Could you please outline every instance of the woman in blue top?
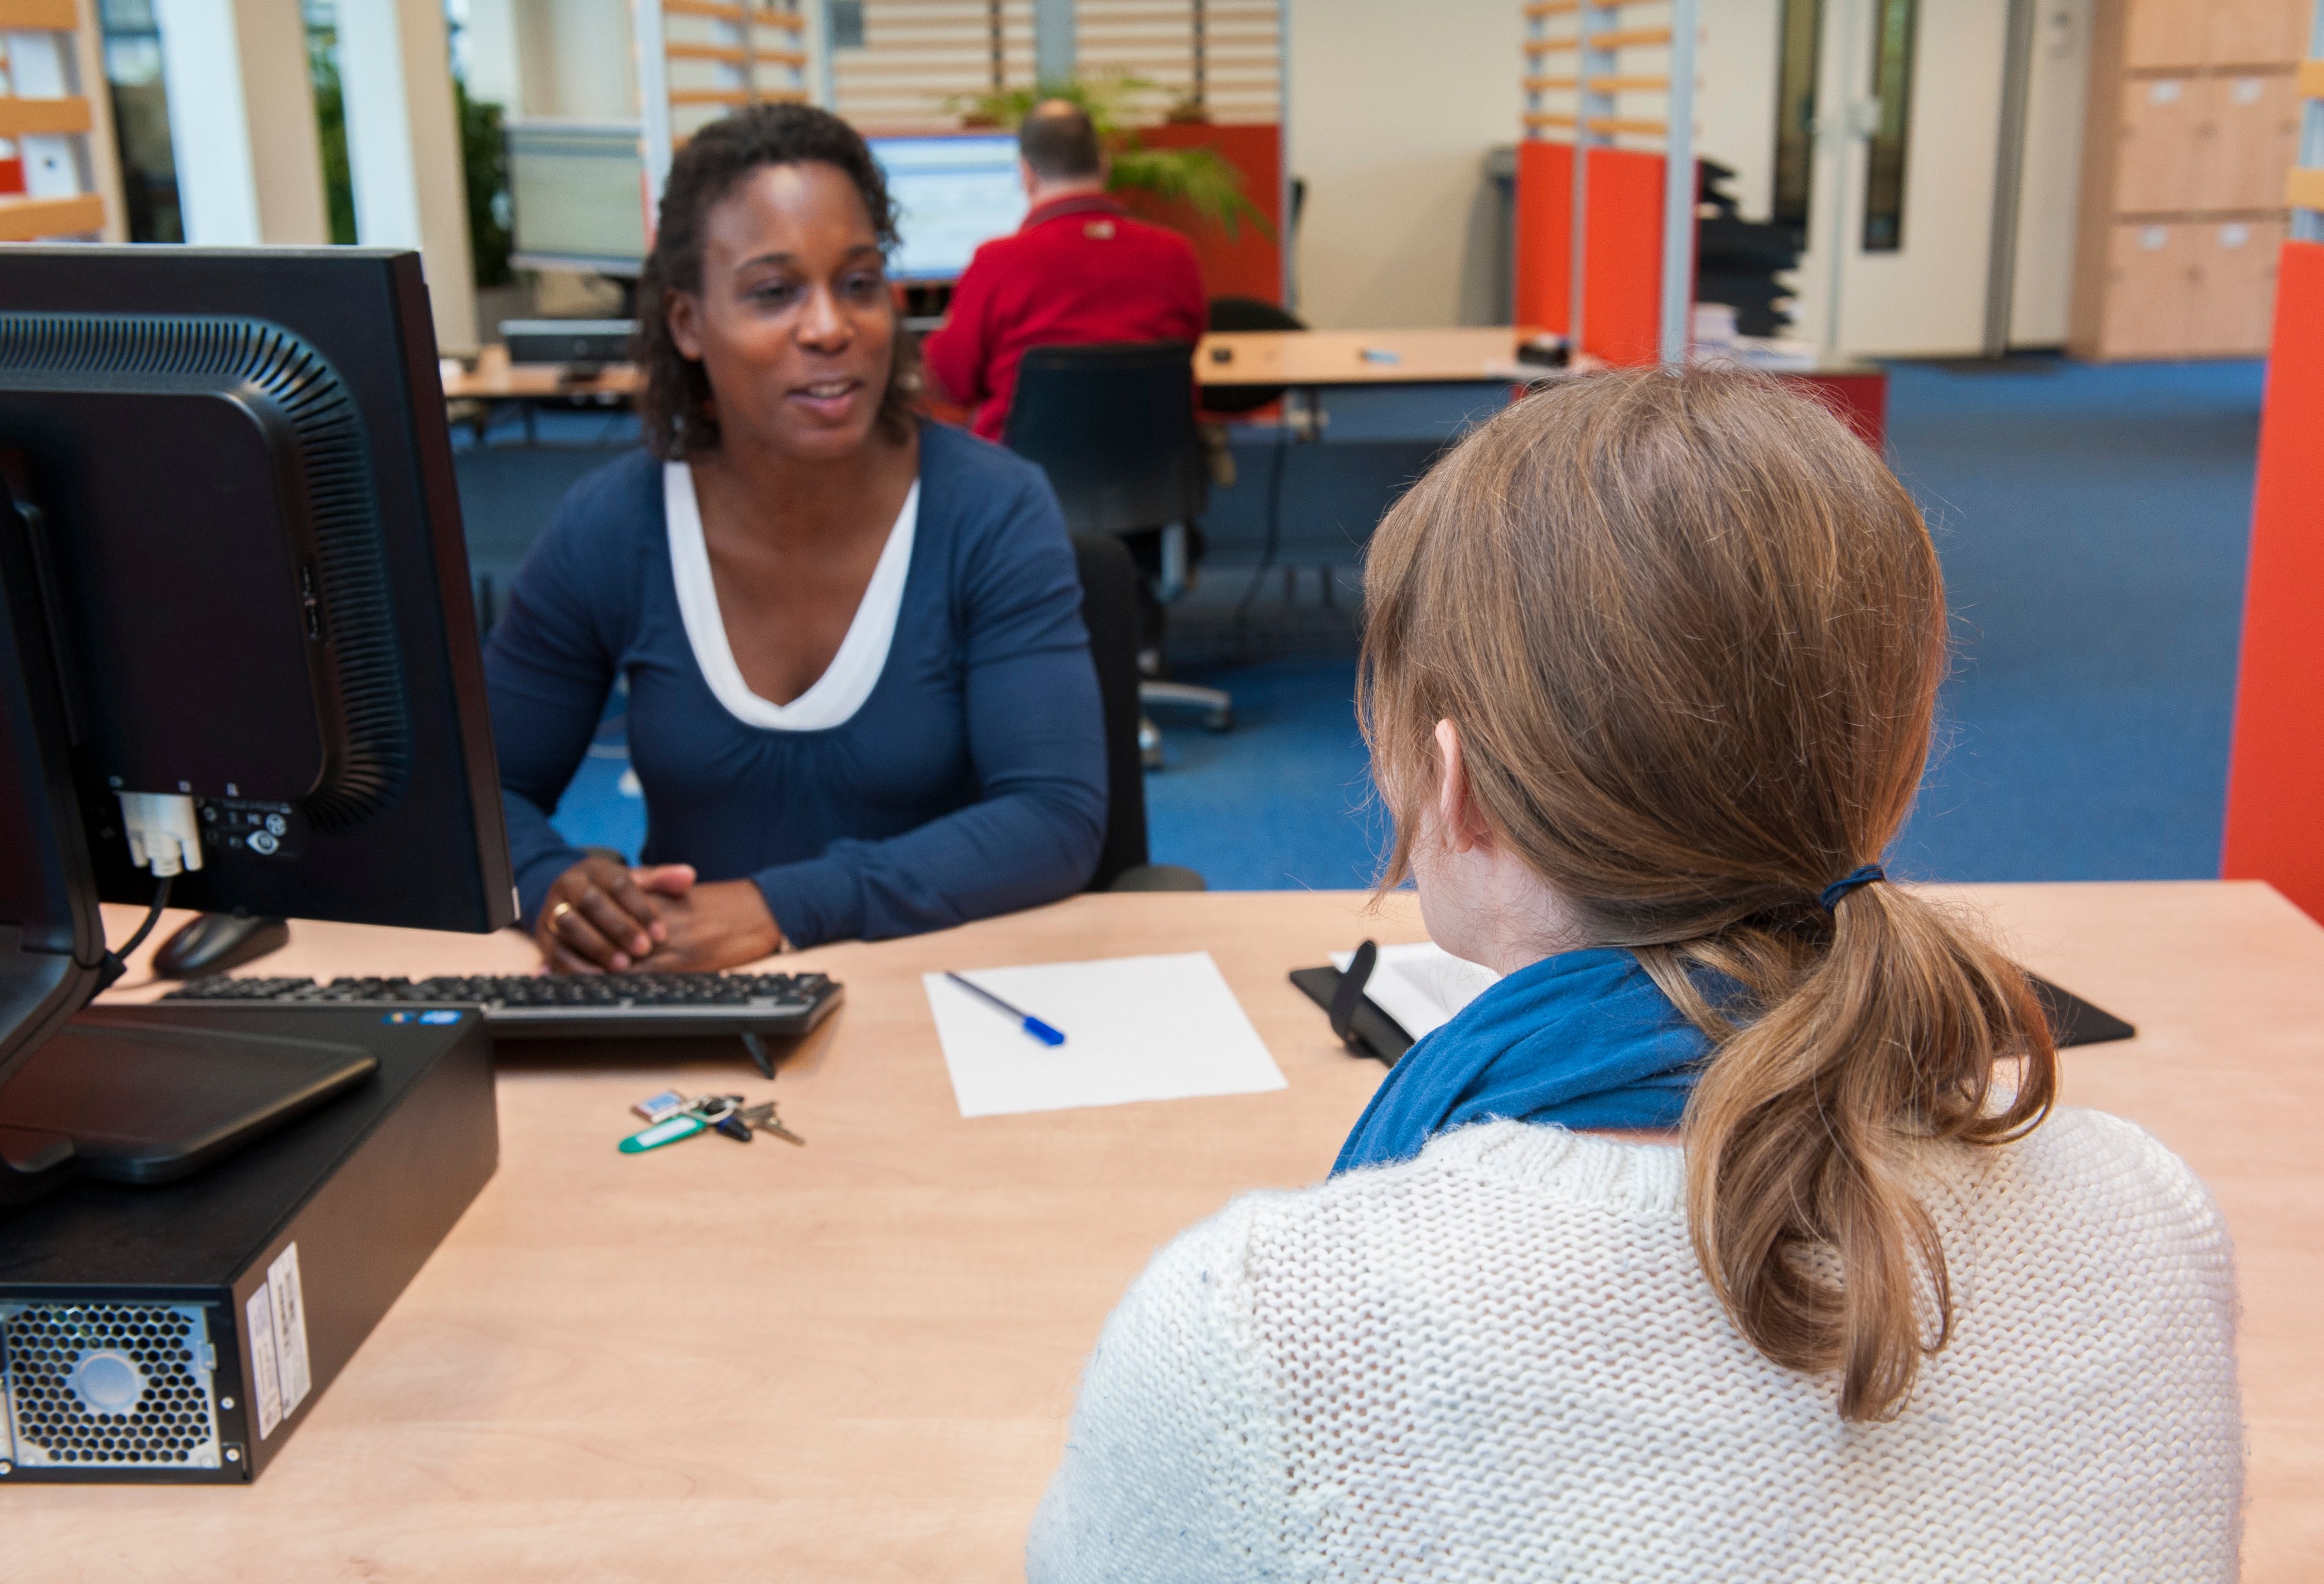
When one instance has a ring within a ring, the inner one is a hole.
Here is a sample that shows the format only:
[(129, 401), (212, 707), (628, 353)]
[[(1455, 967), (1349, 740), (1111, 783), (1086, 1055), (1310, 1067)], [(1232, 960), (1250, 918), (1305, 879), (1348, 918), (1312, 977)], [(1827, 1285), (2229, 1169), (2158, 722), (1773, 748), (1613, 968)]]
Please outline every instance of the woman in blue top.
[[(1100, 709), (1073, 556), (1056, 502), (1038, 469), (961, 432), (913, 419), (911, 360), (882, 265), (896, 232), (882, 178), (859, 134), (824, 111), (761, 106), (706, 126), (672, 164), (641, 291), (641, 411), (649, 447), (576, 485), (522, 570), (485, 660), (521, 908), (551, 966), (565, 972), (715, 969), (830, 939), (910, 934), (1063, 897), (1087, 882), (1101, 846), (1106, 788)], [(549, 824), (619, 676), (629, 682), (629, 744), (650, 816), (641, 869), (574, 849)]]

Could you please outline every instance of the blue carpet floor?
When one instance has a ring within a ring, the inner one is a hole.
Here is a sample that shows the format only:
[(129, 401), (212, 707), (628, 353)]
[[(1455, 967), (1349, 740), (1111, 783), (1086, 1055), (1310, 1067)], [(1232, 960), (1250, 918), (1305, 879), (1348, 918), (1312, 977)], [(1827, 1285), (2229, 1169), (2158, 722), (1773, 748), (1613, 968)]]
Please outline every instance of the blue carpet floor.
[[(2092, 367), (2064, 364), (2017, 373), (1960, 373), (1906, 364), (1891, 371), (1891, 457), (1935, 526), (1955, 614), (1957, 664), (1943, 697), (1939, 753), (1895, 860), (1902, 872), (1950, 879), (2205, 878), (2217, 873), (2262, 368), (2256, 363)], [(1168, 769), (1148, 778), (1154, 859), (1199, 869), (1216, 889), (1330, 888), (1368, 884), (1387, 839), (1351, 715), (1351, 651), (1183, 670), (1235, 693), (1236, 730), (1213, 737), (1191, 723), (1167, 725)], [(642, 831), (642, 806), (622, 791), (617, 698), (600, 743), (558, 816), (572, 837), (634, 851)]]

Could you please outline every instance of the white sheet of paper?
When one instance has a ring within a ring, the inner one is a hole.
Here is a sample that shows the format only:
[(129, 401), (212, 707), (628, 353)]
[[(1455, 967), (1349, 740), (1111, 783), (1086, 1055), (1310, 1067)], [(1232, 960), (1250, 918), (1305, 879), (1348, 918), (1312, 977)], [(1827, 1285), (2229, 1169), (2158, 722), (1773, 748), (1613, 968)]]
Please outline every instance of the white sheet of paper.
[[(1448, 1021), (1501, 976), (1486, 967), (1453, 956), (1431, 941), (1380, 946), (1364, 994), (1398, 1024), (1416, 1042)], [(1332, 953), (1333, 965), (1344, 972), (1353, 958), (1352, 951)]]
[(1286, 1082), (1207, 952), (964, 971), (964, 976), (1067, 1036), (1064, 1046), (1048, 1047), (1024, 1032), (1018, 1023), (937, 973), (924, 974), (924, 982), (961, 1112), (967, 1118), (1284, 1089)]

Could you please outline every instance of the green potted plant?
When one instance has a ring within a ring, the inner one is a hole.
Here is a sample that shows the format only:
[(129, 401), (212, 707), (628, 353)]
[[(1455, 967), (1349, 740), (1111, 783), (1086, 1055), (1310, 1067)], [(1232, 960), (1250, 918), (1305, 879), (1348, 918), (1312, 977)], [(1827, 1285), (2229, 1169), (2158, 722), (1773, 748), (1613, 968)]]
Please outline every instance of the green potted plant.
[[(1111, 157), (1109, 189), (1118, 192), (1140, 192), (1179, 204), (1234, 238), (1246, 220), (1271, 237), (1273, 226), (1245, 193), (1243, 173), (1209, 147), (1153, 148), (1146, 145), (1137, 128), (1126, 123), (1127, 102), (1132, 95), (1157, 89), (1160, 85), (1126, 74), (1077, 75), (1066, 79), (973, 96), (952, 96), (944, 102), (947, 109), (960, 115), (964, 125), (1014, 130), (1037, 104), (1059, 98), (1080, 106), (1089, 115)], [(1199, 106), (1186, 103), (1172, 108), (1171, 121), (1203, 120)]]

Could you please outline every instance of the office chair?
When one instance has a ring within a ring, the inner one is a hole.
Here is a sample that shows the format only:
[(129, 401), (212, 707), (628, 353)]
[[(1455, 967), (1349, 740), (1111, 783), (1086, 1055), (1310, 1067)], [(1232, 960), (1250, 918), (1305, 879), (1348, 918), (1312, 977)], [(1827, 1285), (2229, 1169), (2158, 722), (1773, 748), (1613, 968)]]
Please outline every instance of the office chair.
[[(1199, 547), (1195, 520), (1207, 505), (1207, 474), (1195, 421), (1191, 345), (1185, 342), (1093, 344), (1030, 348), (1021, 359), (1003, 442), (1045, 468), (1069, 527), (1077, 532), (1111, 534), (1128, 539), (1134, 557), (1146, 561), (1141, 606), (1149, 631), (1145, 648), (1160, 650), (1163, 607), (1184, 595)], [(1184, 705), (1202, 709), (1209, 730), (1227, 731), (1232, 721), (1232, 698), (1222, 690), (1148, 679), (1139, 685), (1140, 704)], [(1158, 766), (1158, 738), (1148, 734), (1145, 761)]]
[(1083, 612), (1099, 684), (1104, 724), (1109, 784), (1106, 833), (1098, 864), (1087, 889), (1117, 891), (1204, 890), (1204, 879), (1191, 868), (1150, 864), (1139, 732), (1139, 676), (1137, 653), (1140, 622), (1139, 573), (1125, 546), (1111, 534), (1076, 532), (1072, 537), (1083, 593)]
[[(1222, 297), (1210, 302), (1207, 328), (1215, 333), (1305, 331), (1309, 327), (1300, 318), (1277, 305), (1256, 298)], [(1235, 417), (1255, 411), (1284, 398), (1286, 387), (1225, 387), (1204, 391), (1202, 405), (1205, 412)]]

